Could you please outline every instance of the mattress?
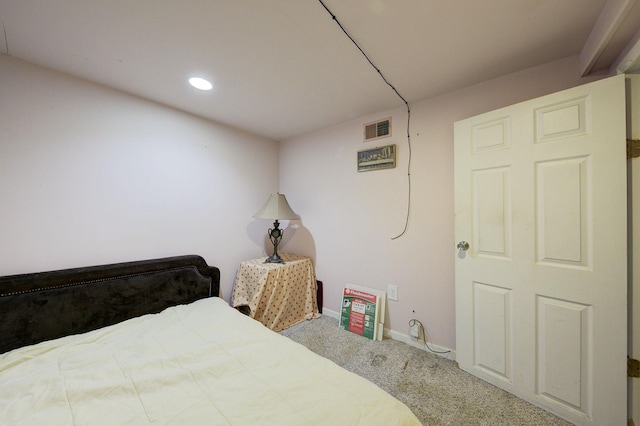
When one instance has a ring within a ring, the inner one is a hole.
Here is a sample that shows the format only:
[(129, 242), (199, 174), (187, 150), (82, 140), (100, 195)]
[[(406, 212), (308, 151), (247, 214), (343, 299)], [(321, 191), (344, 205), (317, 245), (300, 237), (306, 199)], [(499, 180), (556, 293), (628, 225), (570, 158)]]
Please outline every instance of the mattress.
[(224, 300), (214, 297), (169, 308), (158, 314), (145, 315), (87, 333), (65, 337), (17, 349), (0, 355), (0, 424), (21, 425), (142, 425), (147, 424), (218, 425), (416, 425), (420, 424), (408, 407), (370, 382), (348, 371), (229, 307)]

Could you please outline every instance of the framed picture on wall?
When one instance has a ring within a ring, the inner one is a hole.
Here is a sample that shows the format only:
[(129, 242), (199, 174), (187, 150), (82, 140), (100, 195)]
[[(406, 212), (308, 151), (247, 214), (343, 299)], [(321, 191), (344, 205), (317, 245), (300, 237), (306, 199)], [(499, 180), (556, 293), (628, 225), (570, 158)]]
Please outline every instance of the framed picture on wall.
[(388, 145), (366, 150), (358, 151), (357, 156), (357, 168), (358, 172), (394, 168), (396, 167), (396, 144)]

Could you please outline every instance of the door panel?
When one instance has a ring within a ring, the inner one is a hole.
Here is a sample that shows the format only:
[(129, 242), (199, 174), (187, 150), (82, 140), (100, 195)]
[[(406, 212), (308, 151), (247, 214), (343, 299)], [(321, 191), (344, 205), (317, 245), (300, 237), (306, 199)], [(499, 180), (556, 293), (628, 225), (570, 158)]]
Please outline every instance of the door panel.
[(578, 157), (570, 159), (561, 159), (536, 163), (536, 175), (537, 231), (538, 263), (545, 263), (551, 266), (562, 266), (589, 267), (588, 261), (590, 251), (589, 240), (589, 233), (592, 226), (590, 222), (590, 198), (591, 190), (590, 157)]
[(510, 257), (511, 229), (509, 190), (509, 169), (501, 167), (473, 172), (474, 218), (474, 245), (479, 255), (494, 256), (506, 258)]
[(565, 405), (568, 410), (574, 409), (591, 416), (590, 391), (592, 385), (588, 367), (592, 362), (590, 346), (593, 332), (591, 325), (593, 307), (571, 302), (539, 296), (537, 300), (538, 312), (537, 318), (538, 340), (537, 393), (542, 396)]
[(486, 374), (492, 374), (507, 382), (511, 382), (512, 373), (511, 368), (511, 359), (512, 347), (510, 327), (511, 327), (511, 290), (480, 283), (474, 283), (474, 301), (475, 313), (474, 322), (475, 332), (474, 363), (479, 368), (484, 369)]
[(618, 76), (505, 108), (455, 123), (455, 219), (456, 241), (470, 241), (469, 250), (458, 252), (456, 260), (456, 356), (461, 368), (577, 424), (624, 424), (626, 420), (626, 298), (627, 284), (625, 128), (625, 93), (624, 76)]

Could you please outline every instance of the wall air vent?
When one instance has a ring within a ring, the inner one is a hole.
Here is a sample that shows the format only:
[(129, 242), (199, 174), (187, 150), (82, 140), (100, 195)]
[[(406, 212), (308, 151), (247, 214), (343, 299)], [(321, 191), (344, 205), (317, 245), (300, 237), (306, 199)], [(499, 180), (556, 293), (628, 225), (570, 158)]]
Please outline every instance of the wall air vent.
[(391, 117), (381, 120), (364, 124), (364, 141), (366, 142), (382, 138), (391, 136)]

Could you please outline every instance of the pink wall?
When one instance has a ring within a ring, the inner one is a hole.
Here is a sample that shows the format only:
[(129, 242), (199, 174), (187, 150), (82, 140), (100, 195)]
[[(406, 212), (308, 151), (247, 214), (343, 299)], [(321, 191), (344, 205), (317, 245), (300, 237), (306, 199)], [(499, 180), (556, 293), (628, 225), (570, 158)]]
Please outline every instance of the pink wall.
[[(342, 288), (348, 283), (386, 290), (388, 284), (397, 284), (399, 300), (389, 302), (386, 327), (396, 334), (408, 334), (408, 320), (414, 317), (423, 323), (432, 342), (444, 348), (455, 348), (454, 257), (455, 253), (453, 185), (453, 123), (474, 115), (592, 81), (600, 77), (579, 78), (577, 58), (569, 58), (412, 104), (410, 129), (412, 150), (411, 180), (412, 192), (409, 227), (405, 235), (395, 240), (390, 239), (402, 231), (406, 214), (407, 196), (407, 168), (406, 111), (404, 107), (367, 117), (283, 142), (280, 151), (280, 191), (285, 193), (294, 210), (301, 215), (301, 222), (292, 226), (284, 249), (310, 255), (314, 258), (318, 278), (324, 282), (326, 308), (338, 313)], [(360, 173), (356, 172), (356, 154), (358, 150), (395, 143), (398, 151), (398, 165), (395, 169)], [(364, 144), (362, 140), (362, 124), (388, 116), (393, 118), (393, 137)]]
[[(0, 275), (197, 252), (222, 269), (222, 293), (228, 300), (239, 261), (262, 255), (267, 224), (250, 216), (263, 205), (269, 193), (280, 189), (303, 220), (289, 222), (281, 250), (310, 255), (314, 259), (317, 275), (325, 284), (325, 307), (339, 312), (341, 289), (348, 283), (386, 290), (388, 283), (398, 285), (399, 301), (389, 303), (387, 327), (397, 334), (406, 334), (411, 317), (421, 320), (434, 344), (451, 348), (455, 346), (453, 206), (453, 122), (467, 117), (594, 80), (579, 78), (577, 57), (563, 60), (412, 104), (412, 195), (408, 233), (392, 241), (404, 228), (407, 199), (407, 174), (406, 109), (399, 108), (284, 141), (279, 149), (275, 142), (243, 133), (169, 108), (0, 55), (0, 201)], [(356, 151), (392, 142), (398, 149), (398, 168), (359, 174), (356, 170)], [(362, 123), (392, 115), (394, 128), (393, 137), (364, 145), (362, 141)]]
[(229, 300), (237, 266), (241, 260), (261, 256), (266, 226), (251, 217), (261, 207), (269, 193), (278, 190), (278, 148), (276, 142), (254, 136), (135, 97), (5, 56), (0, 56), (0, 275), (13, 274), (185, 254), (200, 254), (211, 264), (221, 268), (222, 296)]

